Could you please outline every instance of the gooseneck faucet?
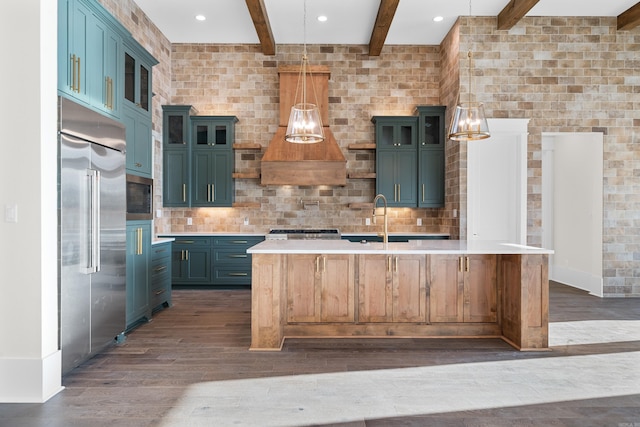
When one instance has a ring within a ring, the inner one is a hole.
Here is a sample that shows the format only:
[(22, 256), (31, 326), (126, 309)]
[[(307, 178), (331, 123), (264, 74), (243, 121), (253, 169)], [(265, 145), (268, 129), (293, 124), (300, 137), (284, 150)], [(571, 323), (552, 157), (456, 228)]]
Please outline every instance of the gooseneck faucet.
[(387, 202), (386, 198), (383, 194), (379, 194), (375, 196), (373, 203), (373, 214), (372, 214), (374, 225), (376, 222), (376, 208), (378, 200), (382, 199), (384, 208), (383, 212), (384, 220), (384, 230), (382, 235), (383, 239), (383, 243), (386, 245), (388, 242), (388, 227)]

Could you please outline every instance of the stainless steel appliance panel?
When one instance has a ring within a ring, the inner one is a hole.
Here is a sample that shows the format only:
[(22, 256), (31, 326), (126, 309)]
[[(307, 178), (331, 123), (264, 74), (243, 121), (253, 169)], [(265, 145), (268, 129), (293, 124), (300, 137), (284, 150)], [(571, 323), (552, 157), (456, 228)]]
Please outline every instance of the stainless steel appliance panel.
[(112, 342), (125, 328), (126, 288), (126, 223), (124, 126), (119, 123), (60, 97), (59, 168), (59, 250), (60, 274), (59, 280), (60, 314), (60, 346), (62, 350), (62, 372), (66, 373)]

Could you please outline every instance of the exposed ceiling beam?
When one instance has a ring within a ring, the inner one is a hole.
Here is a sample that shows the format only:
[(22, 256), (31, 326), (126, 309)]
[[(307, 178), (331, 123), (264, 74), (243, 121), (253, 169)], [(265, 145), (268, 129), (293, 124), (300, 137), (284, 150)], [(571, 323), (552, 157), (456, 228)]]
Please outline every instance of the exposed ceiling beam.
[(261, 45), (263, 55), (275, 55), (275, 42), (270, 25), (266, 9), (263, 0), (245, 0), (249, 11)]
[(399, 2), (399, 0), (381, 0), (376, 20), (373, 29), (369, 45), (369, 56), (379, 56), (385, 41)]
[(638, 3), (633, 6), (624, 12), (620, 14), (617, 18), (617, 30), (629, 30), (636, 27), (636, 26), (640, 25), (640, 3)]
[(514, 26), (537, 4), (539, 0), (510, 0), (509, 2), (498, 15), (498, 24), (497, 26), (498, 30), (506, 30), (510, 29)]

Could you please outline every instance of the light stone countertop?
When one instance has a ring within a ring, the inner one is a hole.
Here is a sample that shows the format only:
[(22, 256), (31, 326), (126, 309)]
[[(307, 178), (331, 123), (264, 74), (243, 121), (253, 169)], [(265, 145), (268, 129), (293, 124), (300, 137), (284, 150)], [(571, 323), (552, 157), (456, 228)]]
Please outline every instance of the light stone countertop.
[(169, 237), (157, 237), (152, 240), (152, 245), (160, 244), (164, 243), (171, 242), (175, 241), (175, 238)]
[(205, 237), (212, 236), (210, 237), (221, 236), (260, 236), (264, 237), (266, 233), (257, 233), (235, 232), (173, 232), (169, 233), (159, 233), (160, 238), (168, 237), (177, 238), (175, 237), (196, 236)]
[(502, 242), (488, 241), (442, 240), (411, 240), (407, 242), (390, 242), (386, 246), (382, 243), (376, 242), (361, 243), (344, 240), (267, 240), (248, 249), (246, 253), (279, 254), (314, 254), (318, 253), (327, 254), (526, 254), (552, 254), (554, 250)]

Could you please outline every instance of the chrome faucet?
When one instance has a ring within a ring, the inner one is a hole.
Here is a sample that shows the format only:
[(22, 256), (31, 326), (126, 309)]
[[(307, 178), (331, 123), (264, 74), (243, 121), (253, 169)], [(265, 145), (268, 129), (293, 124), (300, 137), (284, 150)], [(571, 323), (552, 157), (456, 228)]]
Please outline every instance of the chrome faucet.
[(387, 202), (386, 198), (383, 194), (379, 194), (375, 196), (373, 203), (373, 212), (372, 216), (374, 225), (376, 222), (376, 206), (379, 199), (382, 199), (384, 209), (383, 213), (384, 219), (384, 230), (382, 235), (383, 239), (383, 243), (386, 245), (388, 242), (388, 227)]

